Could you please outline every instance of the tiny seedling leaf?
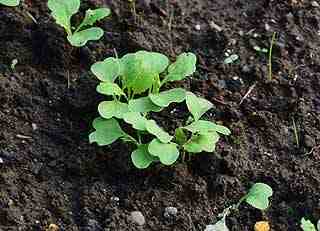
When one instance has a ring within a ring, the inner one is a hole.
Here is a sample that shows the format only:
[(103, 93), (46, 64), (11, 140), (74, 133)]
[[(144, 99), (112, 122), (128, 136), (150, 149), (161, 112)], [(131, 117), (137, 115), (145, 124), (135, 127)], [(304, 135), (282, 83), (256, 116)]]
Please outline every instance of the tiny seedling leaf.
[(125, 95), (125, 94), (122, 90), (117, 84), (109, 82), (101, 82), (97, 87), (97, 92), (98, 92), (105, 95), (115, 95), (119, 96), (121, 95)]
[(70, 20), (72, 16), (73, 15), (78, 12), (80, 5), (80, 0), (49, 0), (48, 3), (48, 8), (52, 11), (52, 15), (55, 19), (57, 24), (58, 24), (63, 27), (67, 31), (68, 35), (72, 35)]
[(132, 163), (133, 161), (134, 166), (140, 169), (144, 169), (148, 167), (153, 162), (159, 160), (156, 157), (151, 155), (148, 151), (148, 145), (146, 144), (141, 144), (143, 145), (139, 145), (138, 149), (132, 152), (131, 157)]
[(103, 36), (104, 32), (101, 28), (97, 27), (92, 27), (75, 33), (71, 35), (68, 35), (68, 40), (72, 46), (79, 47), (84, 46), (88, 41), (93, 40), (98, 40)]
[(269, 205), (269, 197), (271, 197), (273, 193), (273, 192), (272, 188), (268, 185), (263, 183), (257, 183), (253, 185), (246, 196), (246, 202), (252, 206), (258, 209), (263, 210), (267, 209)]
[(92, 143), (96, 142), (99, 146), (108, 145), (112, 143), (124, 135), (124, 133), (118, 123), (117, 120), (113, 119), (109, 119), (107, 120), (100, 117), (96, 118), (93, 122), (93, 126), (96, 130), (89, 135), (89, 139), (90, 143)]
[(195, 135), (185, 144), (183, 146), (185, 150), (191, 153), (199, 153), (203, 151), (209, 152), (213, 152), (215, 150), (215, 146), (219, 139), (219, 137), (218, 133), (214, 132), (209, 132), (211, 133), (204, 133)]
[(187, 136), (182, 128), (177, 128), (175, 131), (175, 139), (178, 144), (181, 145), (185, 144), (187, 141)]
[(77, 30), (78, 31), (82, 29), (82, 28), (87, 26), (91, 26), (96, 22), (110, 15), (111, 12), (109, 8), (99, 8), (94, 10), (88, 9), (86, 12), (85, 17), (80, 25)]
[(172, 63), (168, 68), (168, 75), (164, 78), (163, 82), (176, 81), (181, 80), (193, 74), (196, 70), (196, 64), (197, 60), (196, 56), (192, 53), (183, 53), (177, 57), (176, 62)]
[(0, 4), (2, 4), (6, 6), (13, 6), (11, 7), (15, 6), (18, 6), (20, 2), (20, 0), (0, 0)]
[(224, 60), (224, 64), (229, 64), (233, 63), (239, 59), (239, 56), (237, 54), (233, 54), (229, 56)]
[(98, 106), (98, 111), (101, 117), (106, 118), (104, 119), (109, 119), (113, 117), (115, 117), (121, 119), (122, 119), (125, 113), (129, 112), (128, 105), (119, 101), (113, 100), (115, 101), (105, 101), (101, 102)]
[(204, 231), (229, 231), (228, 227), (226, 225), (225, 217), (222, 218), (217, 222), (213, 225), (207, 225)]
[(302, 218), (301, 221), (300, 227), (301, 227), (303, 231), (317, 231), (316, 227), (314, 225), (311, 221), (304, 218)]
[(150, 97), (142, 97), (137, 99), (131, 100), (129, 102), (129, 110), (132, 112), (138, 112), (142, 113), (154, 111), (152, 112), (158, 112), (162, 110), (163, 108), (156, 105), (148, 98)]
[(131, 124), (134, 129), (142, 131), (146, 131), (147, 130), (146, 125), (146, 121), (148, 120), (139, 113), (137, 112), (129, 112), (125, 114), (123, 118), (126, 123)]
[(231, 133), (231, 132), (227, 127), (213, 123), (213, 122), (202, 120), (198, 120), (185, 127), (184, 128), (193, 133), (200, 133), (217, 132), (226, 135), (230, 135)]
[(156, 136), (162, 143), (169, 143), (172, 139), (173, 137), (171, 136), (160, 127), (157, 124), (154, 120), (147, 120), (145, 124), (146, 126), (147, 131), (152, 134)]
[(186, 92), (184, 89), (180, 88), (175, 88), (177, 89), (173, 89), (166, 91), (164, 91), (158, 94), (150, 94), (149, 97), (154, 104), (161, 107), (165, 107), (169, 106), (170, 103), (174, 103), (175, 102), (180, 103), (184, 101), (185, 100)]
[(179, 150), (177, 149), (177, 145), (174, 143), (163, 143), (159, 140), (158, 139), (154, 139), (149, 143), (148, 150), (151, 155), (159, 157), (161, 163), (165, 165), (171, 165), (176, 162), (179, 157)]
[(91, 67), (91, 71), (100, 81), (107, 82), (114, 82), (115, 79), (120, 75), (121, 71), (121, 66), (119, 60), (115, 58), (111, 57), (112, 58), (108, 58), (103, 61), (98, 62), (94, 63)]
[(212, 103), (205, 99), (197, 96), (191, 92), (187, 92), (186, 97), (186, 102), (188, 109), (193, 116), (195, 121), (199, 120), (201, 116), (214, 106), (212, 104)]

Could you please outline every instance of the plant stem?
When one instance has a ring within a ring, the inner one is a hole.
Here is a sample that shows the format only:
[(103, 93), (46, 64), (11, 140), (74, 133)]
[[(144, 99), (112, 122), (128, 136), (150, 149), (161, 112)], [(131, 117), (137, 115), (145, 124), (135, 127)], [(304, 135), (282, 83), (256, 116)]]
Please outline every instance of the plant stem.
[(293, 117), (292, 116), (293, 127), (294, 129), (295, 139), (297, 147), (299, 147), (299, 138), (297, 129), (295, 121)]
[(234, 208), (237, 210), (238, 210), (241, 204), (247, 197), (247, 195), (246, 195), (242, 197), (235, 206)]
[(276, 36), (276, 32), (274, 32), (272, 38), (269, 51), (269, 58), (268, 62), (269, 70), (269, 79), (271, 82), (272, 78), (272, 55), (273, 47), (275, 42)]

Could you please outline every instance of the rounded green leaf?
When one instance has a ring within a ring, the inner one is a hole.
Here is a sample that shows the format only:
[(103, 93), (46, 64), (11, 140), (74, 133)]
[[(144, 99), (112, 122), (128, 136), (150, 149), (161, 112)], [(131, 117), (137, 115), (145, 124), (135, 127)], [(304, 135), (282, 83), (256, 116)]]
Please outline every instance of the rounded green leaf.
[(145, 66), (146, 68), (154, 70), (157, 74), (164, 72), (169, 64), (169, 59), (164, 55), (160, 53), (155, 52), (143, 51), (139, 51), (135, 53), (135, 54), (140, 57), (144, 60)]
[(110, 15), (111, 12), (109, 8), (99, 8), (94, 10), (88, 9), (86, 12), (84, 20), (82, 22), (77, 30), (79, 30), (84, 27), (87, 26), (91, 26), (96, 22)]
[(109, 82), (103, 82), (98, 85), (96, 90), (100, 93), (106, 95), (115, 95), (119, 96), (121, 95), (125, 95), (125, 94), (122, 90), (117, 84)]
[(20, 2), (20, 0), (0, 0), (0, 4), (2, 4), (6, 6), (18, 6)]
[(146, 128), (148, 132), (154, 135), (163, 143), (167, 143), (171, 141), (173, 137), (171, 136), (160, 127), (157, 124), (154, 120), (147, 120), (145, 123)]
[(186, 97), (186, 102), (188, 109), (193, 116), (195, 121), (199, 120), (203, 114), (213, 107), (213, 104), (207, 100), (203, 98), (197, 96), (191, 92), (187, 92)]
[(132, 112), (138, 112), (142, 113), (154, 111), (152, 112), (158, 112), (162, 110), (163, 108), (156, 105), (148, 98), (150, 97), (142, 97), (137, 99), (131, 100), (129, 102), (129, 110)]
[(165, 78), (163, 82), (175, 81), (184, 79), (186, 77), (191, 75), (195, 72), (197, 59), (194, 53), (183, 53), (177, 57), (176, 62), (175, 62), (169, 66), (168, 70), (168, 74)]
[(139, 145), (138, 149), (132, 152), (131, 157), (132, 163), (133, 161), (134, 166), (140, 169), (144, 169), (148, 167), (152, 162), (157, 161), (157, 158), (151, 155), (150, 154), (148, 151), (148, 145), (146, 144), (141, 144), (143, 145)]
[(121, 67), (119, 59), (118, 59), (111, 57), (104, 60), (105, 61), (101, 61), (94, 63), (91, 67), (91, 71), (100, 81), (107, 82), (114, 82), (115, 79), (120, 75), (121, 71)]
[(166, 107), (170, 104), (175, 102), (180, 103), (184, 101), (186, 96), (186, 92), (184, 89), (180, 88), (175, 88), (177, 89), (173, 89), (166, 91), (164, 91), (158, 94), (150, 94), (149, 97), (154, 104), (161, 107)]
[(159, 157), (161, 163), (165, 165), (171, 165), (176, 162), (179, 157), (179, 150), (177, 149), (177, 145), (174, 143), (163, 143), (157, 139), (153, 139), (150, 143), (148, 147), (148, 150), (151, 155)]
[(93, 126), (96, 130), (90, 134), (89, 137), (89, 142), (92, 143), (96, 142), (99, 146), (108, 145), (112, 143), (124, 135), (124, 133), (118, 123), (115, 119), (109, 119), (107, 120), (100, 117), (96, 118), (93, 122)]
[(80, 7), (80, 0), (67, 0), (69, 1), (63, 0), (49, 0), (48, 3), (48, 8), (52, 11), (51, 14), (55, 19), (57, 24), (58, 24), (63, 27), (64, 27), (68, 34), (68, 35), (72, 35), (70, 21), (72, 15), (78, 12)]
[(204, 151), (208, 152), (212, 152), (216, 149), (215, 148), (217, 141), (218, 143), (219, 137), (218, 133), (214, 132), (210, 132), (212, 133), (204, 133), (195, 135), (185, 144), (183, 146), (186, 151), (192, 153), (199, 153)]
[(79, 47), (81, 47), (85, 45), (88, 41), (93, 40), (98, 40), (103, 36), (104, 32), (101, 28), (97, 27), (92, 27), (75, 33), (71, 35), (68, 35), (68, 40), (72, 46)]
[(111, 119), (109, 118), (115, 117), (121, 119), (123, 118), (124, 114), (128, 112), (128, 105), (119, 101), (115, 101), (105, 101), (101, 102), (98, 106), (98, 111), (101, 117), (102, 117), (106, 119)]
[(316, 227), (314, 225), (311, 221), (304, 218), (304, 217), (301, 220), (301, 222), (300, 226), (303, 231), (317, 231)]
[(137, 112), (129, 112), (125, 114), (124, 114), (123, 118), (127, 124), (128, 123), (131, 124), (133, 128), (142, 131), (146, 131), (146, 121), (148, 120), (139, 113)]
[(231, 133), (231, 132), (227, 127), (220, 125), (218, 125), (212, 122), (203, 120), (198, 120), (185, 127), (184, 128), (193, 133), (199, 133), (217, 132), (226, 135), (230, 135)]
[(178, 144), (181, 145), (185, 144), (187, 141), (187, 136), (184, 131), (181, 127), (180, 127), (176, 129), (175, 132), (175, 139)]
[(268, 185), (263, 183), (257, 183), (253, 185), (249, 191), (249, 192), (246, 197), (246, 202), (252, 206), (258, 209), (263, 210), (267, 209), (269, 205), (269, 197), (271, 197), (273, 193), (273, 192), (272, 188)]

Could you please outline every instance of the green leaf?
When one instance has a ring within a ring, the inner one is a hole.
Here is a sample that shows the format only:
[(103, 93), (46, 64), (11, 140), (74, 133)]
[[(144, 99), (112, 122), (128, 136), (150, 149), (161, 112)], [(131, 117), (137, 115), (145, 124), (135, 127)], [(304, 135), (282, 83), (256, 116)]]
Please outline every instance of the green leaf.
[(231, 55), (224, 60), (224, 64), (229, 64), (233, 63), (239, 59), (239, 56), (237, 54), (233, 54)]
[(101, 28), (97, 27), (92, 27), (75, 33), (71, 35), (67, 35), (69, 36), (67, 38), (71, 45), (77, 47), (81, 47), (85, 45), (88, 41), (93, 40), (98, 40), (103, 36), (104, 32)]
[(154, 139), (149, 143), (148, 150), (151, 155), (159, 157), (161, 163), (165, 165), (171, 165), (176, 162), (179, 157), (179, 152), (175, 143), (163, 143), (157, 139)]
[(124, 119), (126, 123), (131, 124), (134, 129), (142, 131), (146, 131), (147, 130), (146, 125), (146, 121), (148, 120), (139, 113), (137, 112), (129, 112), (125, 114), (124, 115), (123, 119)]
[(224, 217), (222, 218), (217, 222), (213, 225), (207, 225), (205, 230), (203, 231), (229, 231), (228, 227), (226, 225), (226, 218)]
[(253, 185), (249, 191), (249, 192), (246, 197), (246, 202), (252, 206), (258, 209), (263, 210), (267, 209), (269, 205), (269, 197), (272, 196), (273, 192), (272, 188), (268, 185), (263, 183), (257, 183)]
[(68, 34), (68, 35), (72, 35), (71, 29), (70, 20), (72, 16), (73, 15), (79, 11), (80, 4), (80, 0), (49, 0), (48, 3), (48, 8), (52, 11), (51, 14), (55, 19), (57, 24), (58, 24), (63, 27), (64, 27)]
[(175, 131), (175, 139), (178, 144), (181, 145), (185, 144), (187, 141), (187, 137), (183, 129), (181, 128), (177, 128)]
[(91, 67), (91, 71), (100, 81), (107, 82), (114, 82), (115, 79), (120, 75), (121, 71), (121, 67), (119, 59), (118, 59), (111, 57), (104, 60), (105, 61), (101, 61), (94, 63)]
[(141, 144), (143, 145), (139, 145), (138, 149), (132, 152), (131, 157), (132, 163), (133, 161), (134, 166), (140, 169), (144, 169), (148, 167), (153, 162), (159, 160), (156, 157), (151, 155), (148, 151), (148, 145), (146, 144)]
[(117, 84), (109, 82), (101, 82), (97, 87), (97, 92), (98, 92), (105, 95), (115, 95), (119, 96), (121, 95), (125, 95), (125, 94), (122, 90)]
[(204, 133), (195, 135), (185, 144), (183, 146), (185, 150), (191, 153), (199, 153), (204, 151), (208, 152), (212, 152), (216, 149), (215, 148), (217, 141), (218, 143), (219, 137), (218, 133), (214, 132), (209, 132), (211, 133)]
[(121, 58), (121, 63), (123, 72), (123, 76), (126, 88), (132, 89), (135, 94), (138, 94), (150, 89), (159, 78), (159, 74), (166, 69), (169, 61), (167, 57), (159, 53), (143, 51), (140, 51), (135, 53), (126, 55)]
[(0, 4), (2, 4), (8, 6), (18, 6), (20, 2), (20, 0), (0, 0)]
[(200, 97), (198, 97), (191, 92), (187, 92), (186, 97), (186, 102), (188, 109), (193, 116), (195, 121), (199, 120), (203, 114), (213, 107), (212, 103), (205, 99)]
[(164, 78), (163, 83), (171, 81), (176, 81), (181, 80), (188, 76), (192, 75), (196, 70), (196, 64), (197, 60), (196, 56), (192, 53), (182, 53), (182, 54), (178, 56), (176, 62), (175, 62), (169, 66), (168, 71), (168, 75)]
[(138, 112), (143, 113), (152, 111), (154, 112), (158, 112), (162, 110), (163, 108), (156, 105), (148, 98), (150, 97), (142, 97), (137, 99), (131, 100), (129, 102), (129, 110), (132, 112)]
[(146, 128), (148, 132), (154, 135), (163, 143), (169, 143), (172, 139), (173, 137), (171, 136), (160, 127), (157, 124), (154, 120), (147, 120), (145, 123)]
[(149, 97), (154, 104), (161, 107), (165, 107), (169, 106), (170, 103), (174, 103), (175, 102), (180, 103), (184, 101), (186, 96), (186, 92), (184, 89), (180, 88), (177, 88), (166, 91), (164, 91), (158, 94), (150, 94)]
[(198, 120), (185, 127), (184, 128), (193, 133), (200, 133), (217, 132), (226, 135), (230, 135), (231, 133), (231, 132), (227, 127), (220, 125), (218, 125), (212, 122), (203, 120)]
[(300, 228), (301, 227), (303, 231), (317, 231), (316, 227), (314, 225), (311, 221), (304, 218), (303, 219), (302, 217), (301, 222)]
[(80, 25), (77, 29), (77, 31), (78, 31), (84, 27), (87, 26), (91, 26), (96, 22), (110, 15), (111, 13), (111, 12), (109, 8), (99, 8), (94, 10), (88, 9), (86, 12), (85, 17), (84, 19)]
[(92, 143), (96, 142), (99, 146), (108, 145), (112, 143), (124, 135), (124, 133), (118, 123), (117, 120), (113, 119), (109, 119), (107, 120), (100, 117), (96, 118), (93, 122), (93, 126), (96, 130), (89, 135), (89, 139), (90, 143)]
[(109, 118), (115, 117), (121, 119), (122, 119), (125, 113), (129, 112), (128, 107), (128, 105), (119, 101), (115, 101), (105, 101), (101, 102), (98, 106), (98, 109), (100, 116), (106, 119), (111, 119)]

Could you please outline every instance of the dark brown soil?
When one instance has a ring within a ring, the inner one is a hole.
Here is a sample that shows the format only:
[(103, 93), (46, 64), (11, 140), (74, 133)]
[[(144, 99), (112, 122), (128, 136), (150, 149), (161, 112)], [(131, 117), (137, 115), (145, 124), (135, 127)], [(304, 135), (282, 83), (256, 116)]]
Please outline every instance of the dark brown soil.
[[(52, 222), (65, 231), (136, 230), (204, 230), (205, 226), (215, 221), (218, 213), (241, 198), (254, 182), (263, 182), (271, 185), (274, 190), (271, 207), (264, 214), (243, 204), (239, 213), (228, 218), (228, 225), (232, 231), (251, 231), (255, 222), (267, 219), (274, 230), (299, 230), (299, 221), (304, 215), (315, 222), (320, 216), (320, 8), (312, 5), (313, 1), (293, 0), (167, 0), (136, 1), (136, 15), (132, 14), (128, 0), (94, 0), (82, 1), (82, 13), (89, 7), (110, 6), (113, 11), (112, 17), (100, 23), (106, 32), (102, 41), (92, 42), (80, 49), (73, 48), (67, 43), (65, 33), (50, 17), (45, 1), (35, 0), (26, 0), (23, 6), (12, 8), (0, 7), (0, 226), (0, 230), (44, 230)], [(99, 148), (88, 143), (88, 134), (101, 97), (95, 91), (96, 80), (89, 70), (91, 64), (106, 57), (114, 55), (114, 49), (120, 55), (142, 49), (161, 52), (173, 58), (181, 52), (190, 51), (198, 55), (198, 71), (193, 77), (182, 84), (216, 104), (207, 117), (222, 122), (233, 130), (233, 136), (221, 141), (216, 154), (206, 153), (195, 156), (192, 162), (167, 168), (155, 166), (143, 171), (136, 170), (129, 161), (131, 147), (118, 143), (109, 147)], [(260, 54), (253, 49), (255, 45), (268, 48), (273, 32), (277, 32), (277, 40), (273, 54), (273, 80), (268, 82), (268, 59), (266, 54)], [(130, 213), (137, 210), (143, 212), (147, 223), (141, 228), (130, 221)], [(178, 209), (178, 215), (170, 219), (164, 218), (164, 209), (171, 205)], [(229, 65), (223, 64), (226, 52), (239, 55), (239, 60)], [(255, 86), (247, 98), (240, 104), (241, 99), (253, 85)], [(12, 59), (19, 59), (14, 71), (10, 67)], [(26, 15), (27, 10), (37, 21), (37, 25)], [(296, 125), (298, 143), (295, 138), (293, 120)]]

